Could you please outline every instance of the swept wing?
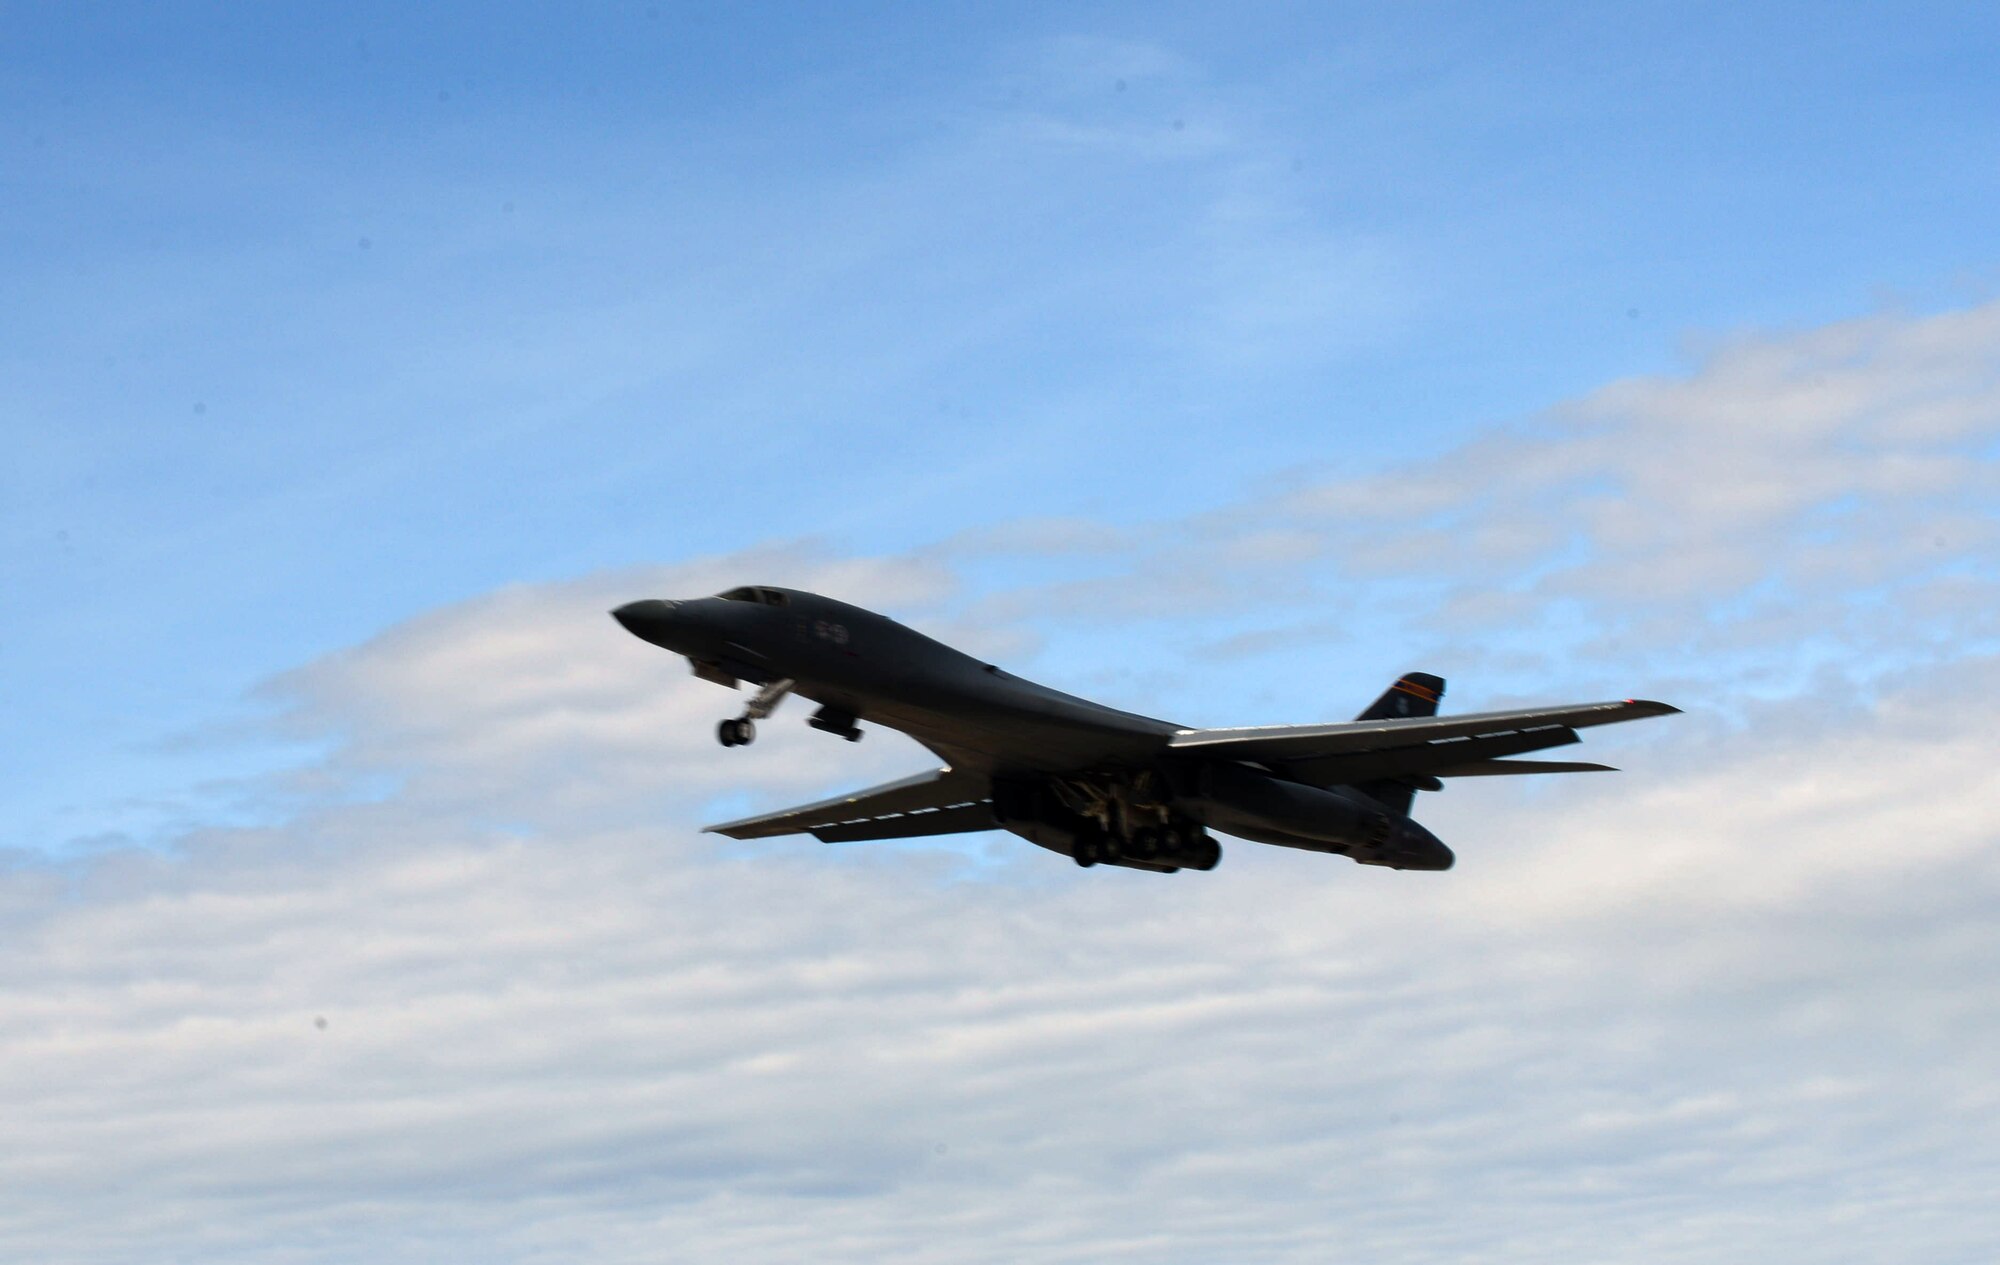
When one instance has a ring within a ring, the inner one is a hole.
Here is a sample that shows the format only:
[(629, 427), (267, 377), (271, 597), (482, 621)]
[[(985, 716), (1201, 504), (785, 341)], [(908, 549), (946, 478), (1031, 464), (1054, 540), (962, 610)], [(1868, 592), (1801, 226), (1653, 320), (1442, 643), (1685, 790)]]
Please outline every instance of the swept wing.
[[(1179, 731), (1168, 740), (1168, 748), (1220, 759), (1259, 762), (1293, 777), (1323, 785), (1352, 784), (1402, 777), (1450, 777), (1605, 770), (1608, 766), (1575, 762), (1515, 761), (1504, 757), (1578, 742), (1577, 728), (1673, 713), (1679, 709), (1657, 702), (1629, 701), (1453, 716), (1386, 719), (1330, 724)], [(990, 784), (985, 776), (947, 765), (918, 775), (810, 804), (705, 828), (737, 840), (809, 833), (826, 842), (850, 842), (995, 829)]]
[(985, 778), (946, 766), (925, 773), (803, 806), (707, 827), (706, 831), (741, 840), (809, 833), (825, 842), (848, 842), (996, 829), (990, 801), (990, 786)]

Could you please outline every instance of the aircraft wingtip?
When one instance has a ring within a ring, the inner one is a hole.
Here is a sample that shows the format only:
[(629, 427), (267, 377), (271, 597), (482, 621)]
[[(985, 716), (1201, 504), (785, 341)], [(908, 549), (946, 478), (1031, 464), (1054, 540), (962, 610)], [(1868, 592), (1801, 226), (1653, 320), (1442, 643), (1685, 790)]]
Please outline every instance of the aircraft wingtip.
[(1657, 715), (1680, 714), (1682, 709), (1666, 703), (1654, 700), (1634, 699), (1623, 700), (1626, 706), (1644, 711), (1647, 715)]

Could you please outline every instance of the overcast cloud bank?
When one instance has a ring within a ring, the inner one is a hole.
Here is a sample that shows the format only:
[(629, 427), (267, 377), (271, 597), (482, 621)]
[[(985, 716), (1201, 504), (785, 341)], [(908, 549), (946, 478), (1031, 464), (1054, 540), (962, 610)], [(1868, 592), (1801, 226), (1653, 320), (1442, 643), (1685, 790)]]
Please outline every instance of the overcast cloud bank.
[[(1402, 469), (1127, 536), (1080, 521), (1000, 527), (915, 556), (851, 560), (812, 544), (506, 590), (431, 613), (274, 681), (287, 735), (328, 742), (329, 757), (257, 792), (292, 807), (278, 828), (194, 831), (172, 856), (119, 852), (64, 864), (22, 858), (4, 877), (0, 1255), (45, 1261), (652, 1260), (1166, 1261), (1985, 1260), (1999, 1231), (1989, 1197), (2000, 1180), (2000, 1013), (1989, 985), (2000, 959), (2000, 804), (1991, 793), (1992, 500), (2000, 308), (1728, 341), (1682, 377), (1618, 384), (1520, 430)], [(718, 808), (769, 804), (922, 766), (924, 753), (883, 733), (856, 749), (781, 722), (749, 753), (717, 749), (709, 729), (730, 701), (604, 618), (615, 600), (771, 580), (836, 592), (1013, 663), (1080, 617), (1140, 639), (1176, 608), (1144, 590), (1169, 578), (1248, 606), (1246, 623), (1347, 628), (1378, 613), (1462, 663), (1519, 651), (1502, 683), (1681, 674), (1691, 714), (1600, 741), (1634, 772), (1538, 786), (1457, 785), (1422, 808), (1462, 861), (1449, 876), (1402, 875), (1242, 844), (1209, 876), (1084, 872), (1002, 836), (893, 848), (725, 844), (691, 830)], [(1074, 547), (1098, 550), (1111, 604), (1084, 610), (1071, 584), (982, 592), (954, 559)], [(1867, 691), (1771, 687), (1746, 703), (1735, 678), (1804, 659)], [(1591, 667), (1555, 674), (1523, 646), (1554, 629)], [(1740, 668), (1705, 688), (1694, 669), (1740, 652)]]

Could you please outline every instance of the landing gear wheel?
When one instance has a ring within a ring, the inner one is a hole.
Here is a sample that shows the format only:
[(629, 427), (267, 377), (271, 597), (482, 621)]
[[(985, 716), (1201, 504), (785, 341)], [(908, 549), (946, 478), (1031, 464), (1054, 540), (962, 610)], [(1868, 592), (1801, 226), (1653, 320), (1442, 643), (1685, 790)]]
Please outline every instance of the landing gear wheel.
[(1157, 827), (1140, 827), (1133, 832), (1130, 842), (1131, 854), (1137, 859), (1150, 859), (1158, 855), (1167, 836), (1163, 830)]
[(755, 740), (755, 723), (748, 719), (740, 719), (734, 722), (737, 745), (748, 745)]
[(753, 722), (743, 719), (733, 719), (720, 722), (717, 731), (719, 741), (725, 748), (746, 745), (754, 740), (755, 730)]
[(1072, 856), (1078, 866), (1088, 868), (1097, 864), (1101, 858), (1101, 851), (1096, 841), (1088, 839), (1079, 839), (1073, 846)]
[(735, 728), (736, 722), (732, 720), (724, 720), (718, 724), (717, 735), (719, 743), (726, 748), (738, 745), (735, 735)]

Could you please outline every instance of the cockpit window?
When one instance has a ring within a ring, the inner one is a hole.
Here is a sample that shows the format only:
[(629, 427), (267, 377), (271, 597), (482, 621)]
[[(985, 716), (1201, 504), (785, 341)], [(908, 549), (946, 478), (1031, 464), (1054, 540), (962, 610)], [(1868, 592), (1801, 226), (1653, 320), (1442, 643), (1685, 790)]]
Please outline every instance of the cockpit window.
[(755, 603), (777, 607), (785, 606), (788, 600), (785, 594), (775, 589), (745, 586), (726, 591), (718, 595), (720, 599)]

